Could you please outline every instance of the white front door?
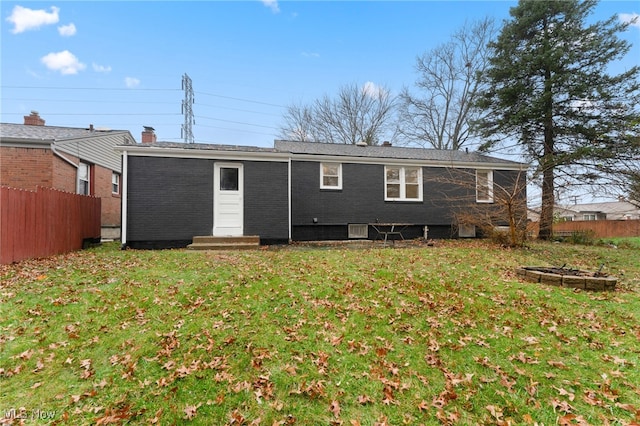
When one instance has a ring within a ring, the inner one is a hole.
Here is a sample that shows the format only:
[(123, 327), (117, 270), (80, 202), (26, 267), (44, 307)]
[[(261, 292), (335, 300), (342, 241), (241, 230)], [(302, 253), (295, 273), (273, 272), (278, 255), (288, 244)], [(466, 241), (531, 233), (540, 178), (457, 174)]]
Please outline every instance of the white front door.
[(214, 217), (213, 236), (243, 236), (243, 169), (242, 164), (234, 163), (216, 163), (214, 166)]

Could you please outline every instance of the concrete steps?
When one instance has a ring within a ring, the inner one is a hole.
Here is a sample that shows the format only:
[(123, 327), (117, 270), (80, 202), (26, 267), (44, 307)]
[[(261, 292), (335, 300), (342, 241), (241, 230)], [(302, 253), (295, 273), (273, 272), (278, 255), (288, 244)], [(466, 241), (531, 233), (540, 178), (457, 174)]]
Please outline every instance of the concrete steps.
[(188, 245), (187, 248), (191, 250), (233, 250), (254, 249), (258, 249), (260, 245), (260, 240), (259, 236), (194, 236), (192, 244)]

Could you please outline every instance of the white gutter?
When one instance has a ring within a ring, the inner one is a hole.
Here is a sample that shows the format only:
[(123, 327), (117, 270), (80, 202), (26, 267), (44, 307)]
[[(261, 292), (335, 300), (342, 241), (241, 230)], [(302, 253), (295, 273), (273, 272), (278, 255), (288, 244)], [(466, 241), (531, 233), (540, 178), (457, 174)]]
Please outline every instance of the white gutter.
[(79, 166), (63, 155), (59, 152), (57, 150), (55, 144), (55, 142), (52, 142), (50, 146), (51, 146), (52, 153), (60, 158), (64, 161), (71, 165), (75, 168), (77, 169)]
[(127, 238), (127, 218), (128, 196), (128, 160), (127, 151), (125, 150), (122, 154), (122, 173), (121, 204), (121, 247), (122, 249), (126, 248)]

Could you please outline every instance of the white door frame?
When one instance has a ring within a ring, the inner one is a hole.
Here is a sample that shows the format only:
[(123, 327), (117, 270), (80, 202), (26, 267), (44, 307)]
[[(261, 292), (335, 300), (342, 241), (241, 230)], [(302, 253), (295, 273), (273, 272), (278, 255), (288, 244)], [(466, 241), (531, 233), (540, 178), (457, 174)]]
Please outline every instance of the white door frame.
[[(244, 190), (243, 167), (243, 163), (232, 163), (216, 162), (214, 165), (214, 218), (212, 235), (217, 236), (243, 236), (243, 231), (244, 202), (243, 195)], [(221, 169), (226, 169), (229, 168), (238, 169), (237, 182), (237, 190), (229, 189), (221, 189), (221, 180), (220, 175)]]

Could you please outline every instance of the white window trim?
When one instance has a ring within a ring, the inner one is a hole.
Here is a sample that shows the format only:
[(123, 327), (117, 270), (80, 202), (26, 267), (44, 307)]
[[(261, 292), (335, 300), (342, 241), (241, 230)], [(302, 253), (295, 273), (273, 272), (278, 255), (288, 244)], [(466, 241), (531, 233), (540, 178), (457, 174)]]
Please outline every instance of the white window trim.
[[(478, 169), (476, 172), (476, 203), (494, 203), (494, 189), (493, 170), (482, 170)], [(478, 175), (479, 172), (487, 173), (488, 199), (480, 199), (479, 196), (480, 195), (478, 189), (479, 188)]]
[[(322, 162), (319, 167), (320, 171), (320, 189), (338, 190), (342, 190), (342, 163)], [(338, 184), (334, 186), (330, 185), (325, 185), (324, 182), (323, 164), (332, 165), (338, 165)]]
[[(80, 163), (77, 170), (77, 186), (76, 191), (78, 194), (85, 195), (91, 195), (91, 167), (89, 163), (80, 162)], [(84, 180), (81, 180), (80, 176), (80, 172), (81, 168), (82, 165), (86, 166), (87, 174), (87, 180), (86, 178), (87, 186), (87, 194), (82, 193), (80, 185), (81, 181), (84, 182)]]
[[(117, 172), (112, 172), (112, 194), (117, 195), (119, 195), (121, 190), (121, 183), (120, 185), (121, 179), (120, 174), (116, 173)], [(117, 191), (114, 192), (113, 189), (114, 184), (117, 185)], [(114, 179), (115, 177), (117, 182), (114, 182)]]
[[(384, 171), (384, 201), (420, 202), (423, 202), (423, 171), (421, 166), (385, 166)], [(405, 169), (418, 169), (418, 198), (407, 198), (406, 195)], [(400, 171), (399, 175), (400, 179), (399, 186), (400, 184), (400, 196), (396, 198), (387, 196), (387, 169), (399, 169)]]

